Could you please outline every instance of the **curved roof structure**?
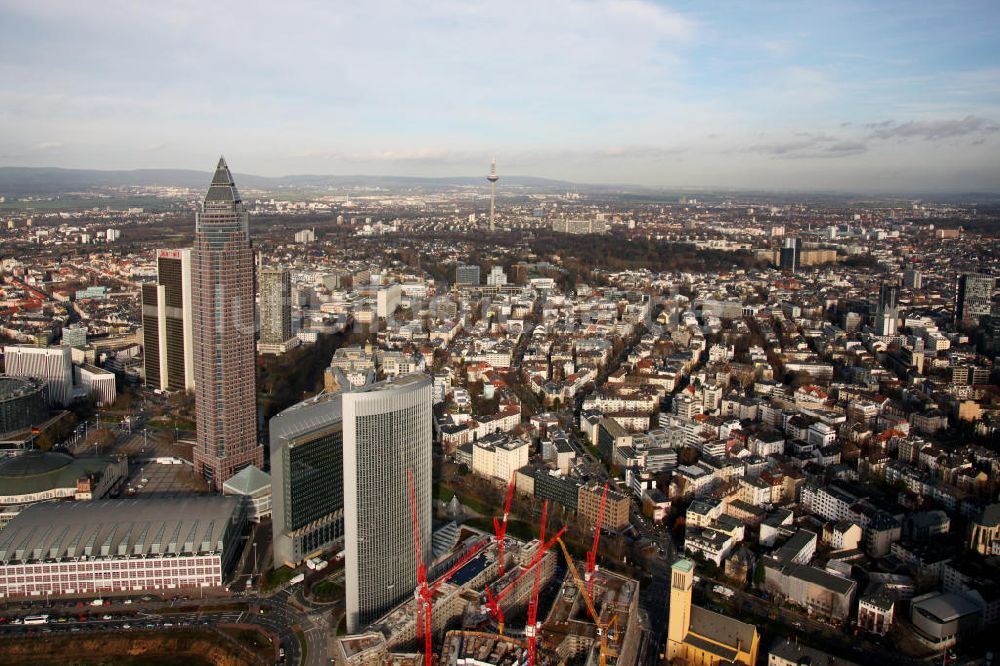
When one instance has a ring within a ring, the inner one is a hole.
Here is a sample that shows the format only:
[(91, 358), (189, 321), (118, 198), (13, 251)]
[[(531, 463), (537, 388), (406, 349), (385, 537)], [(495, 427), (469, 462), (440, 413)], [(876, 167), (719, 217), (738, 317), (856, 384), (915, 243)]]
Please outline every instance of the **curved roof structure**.
[(10, 478), (16, 479), (28, 476), (44, 475), (60, 469), (73, 462), (74, 458), (68, 454), (55, 452), (49, 452), (38, 450), (29, 450), (18, 456), (7, 458), (0, 462), (0, 482), (5, 482)]
[(0, 461), (0, 505), (21, 503), (25, 501), (24, 496), (37, 494), (60, 489), (75, 489), (77, 480), (84, 476), (103, 472), (111, 465), (116, 463), (115, 458), (105, 457), (75, 458), (63, 453), (30, 450), (20, 455)]
[(0, 564), (69, 560), (85, 557), (144, 557), (187, 554), (220, 554), (237, 531), (229, 528), (238, 526), (240, 499), (235, 497), (205, 496), (191, 496), (173, 499), (135, 499), (64, 503), (40, 503), (27, 508), (11, 521), (0, 535)]

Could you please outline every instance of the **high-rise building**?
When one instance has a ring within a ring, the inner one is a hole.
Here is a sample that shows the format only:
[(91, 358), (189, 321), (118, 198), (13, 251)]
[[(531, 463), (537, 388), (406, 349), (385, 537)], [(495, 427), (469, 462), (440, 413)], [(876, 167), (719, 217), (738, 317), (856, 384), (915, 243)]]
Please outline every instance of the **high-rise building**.
[(412, 472), (423, 561), (428, 562), (431, 550), (432, 450), (432, 382), (426, 374), (410, 374), (373, 384), (342, 394), (344, 473), (344, 498), (347, 629), (353, 633), (377, 619), (403, 599), (412, 595), (417, 583), (417, 569), (408, 477)]
[(796, 272), (800, 269), (801, 263), (802, 242), (801, 238), (795, 237), (790, 237), (785, 239), (783, 248), (780, 250), (779, 263), (780, 269), (792, 272)]
[(71, 349), (68, 345), (51, 347), (4, 346), (5, 374), (15, 377), (29, 377), (45, 381), (48, 386), (48, 397), (51, 405), (66, 407), (73, 400), (73, 371)]
[(270, 450), (272, 497), (272, 529), (275, 566), (286, 565), (294, 567), (315, 553), (328, 549), (344, 536), (344, 509), (343, 430), (341, 394), (325, 393), (286, 409), (270, 420)]
[(156, 258), (157, 272), (157, 282), (142, 284), (142, 297), (143, 344), (145, 379), (147, 386), (170, 391), (189, 391), (194, 389), (195, 381), (194, 372), (191, 249), (158, 249)]
[(899, 313), (898, 303), (899, 285), (894, 282), (883, 281), (880, 286), (878, 306), (876, 312), (876, 319), (875, 326), (878, 336), (896, 336)]
[(488, 286), (502, 286), (507, 284), (507, 277), (501, 265), (494, 265), (491, 269), (487, 276), (486, 282)]
[(910, 269), (903, 272), (903, 283), (906, 288), (917, 290), (922, 289), (922, 271), (915, 269)]
[(460, 264), (456, 268), (456, 285), (461, 286), (480, 286), (480, 269), (479, 265)]
[(269, 267), (261, 269), (259, 277), (260, 305), (260, 338), (258, 348), (261, 353), (280, 354), (298, 345), (299, 339), (292, 334), (291, 310), (291, 275), (289, 269), (280, 267)]
[(225, 481), (248, 464), (263, 468), (263, 449), (257, 444), (254, 346), (255, 338), (253, 254), (248, 233), (248, 216), (225, 160), (221, 157), (201, 210), (197, 215), (194, 246), (191, 253), (197, 441), (194, 450), (194, 470), (205, 477), (213, 489), (220, 490)]
[(991, 314), (992, 294), (995, 278), (989, 275), (968, 273), (960, 275), (958, 279), (956, 298), (955, 317), (956, 323), (971, 324), (976, 324), (982, 316)]

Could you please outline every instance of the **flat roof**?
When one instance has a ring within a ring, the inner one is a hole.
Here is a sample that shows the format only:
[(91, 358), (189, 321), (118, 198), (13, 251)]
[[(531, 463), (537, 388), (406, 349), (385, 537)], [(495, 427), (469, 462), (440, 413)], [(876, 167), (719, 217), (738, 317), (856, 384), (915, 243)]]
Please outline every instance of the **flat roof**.
[(964, 595), (953, 593), (928, 593), (912, 600), (911, 605), (913, 610), (932, 617), (943, 624), (980, 611), (980, 607)]
[(798, 642), (793, 642), (785, 638), (771, 648), (769, 654), (797, 664), (811, 664), (829, 666), (858, 666), (855, 662), (840, 658)]
[(424, 386), (431, 386), (432, 382), (431, 378), (427, 375), (423, 373), (409, 373), (354, 389), (349, 392), (353, 394), (362, 393), (369, 393), (390, 390), (410, 388), (418, 388)]
[(856, 585), (855, 581), (832, 574), (822, 569), (808, 565), (796, 564), (788, 564), (784, 569), (785, 574), (820, 586), (840, 594), (848, 594)]
[(30, 506), (15, 517), (0, 534), (0, 563), (11, 564), (29, 561), (73, 559), (83, 557), (103, 558), (153, 556), (171, 554), (217, 553), (222, 551), (224, 535), (240, 508), (241, 498), (220, 496), (192, 496), (179, 498), (100, 500), (83, 502), (43, 503)]
[(684, 572), (688, 572), (692, 571), (694, 567), (694, 562), (686, 558), (682, 558), (673, 563), (671, 568), (680, 571)]
[(272, 418), (269, 425), (272, 448), (279, 441), (289, 441), (318, 429), (332, 426), (342, 421), (342, 393), (322, 393), (314, 397), (296, 404), (284, 410)]

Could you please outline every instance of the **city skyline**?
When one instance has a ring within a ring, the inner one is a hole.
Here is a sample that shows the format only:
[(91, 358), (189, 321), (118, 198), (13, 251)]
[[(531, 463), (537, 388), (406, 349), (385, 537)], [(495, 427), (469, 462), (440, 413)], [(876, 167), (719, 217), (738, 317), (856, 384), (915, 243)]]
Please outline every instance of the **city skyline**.
[[(11, 84), (0, 100), (8, 131), (0, 142), (0, 165), (117, 168), (194, 168), (212, 153), (228, 153), (249, 174), (485, 175), (488, 155), (498, 154), (507, 173), (583, 182), (653, 186), (845, 190), (995, 190), (1000, 171), (994, 145), (1000, 126), (996, 7), (969, 1), (957, 7), (895, 3), (844, 3), (808, 10), (775, 3), (715, 10), (696, 3), (604, 2), (509, 3), (500, 10), (486, 2), (413, 7), (387, 0), (379, 10), (291, 5), (277, 10), (233, 11), (233, 7), (143, 6), (103, 10), (59, 2), (5, 4), (0, 13), (4, 69)], [(232, 58), (211, 28), (221, 21), (269, 48)], [(227, 61), (227, 87), (205, 76), (204, 59)], [(236, 120), (228, 111), (237, 94), (250, 102)]]

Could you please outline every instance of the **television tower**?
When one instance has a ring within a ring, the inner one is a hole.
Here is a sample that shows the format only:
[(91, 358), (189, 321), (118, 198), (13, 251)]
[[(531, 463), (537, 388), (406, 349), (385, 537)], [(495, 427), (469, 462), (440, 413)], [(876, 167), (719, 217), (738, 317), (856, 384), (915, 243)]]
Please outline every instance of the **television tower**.
[(491, 185), (490, 213), (489, 218), (489, 229), (491, 233), (495, 230), (495, 210), (496, 188), (496, 184), (500, 177), (496, 173), (496, 162), (495, 155), (492, 159), (490, 173), (487, 178)]

